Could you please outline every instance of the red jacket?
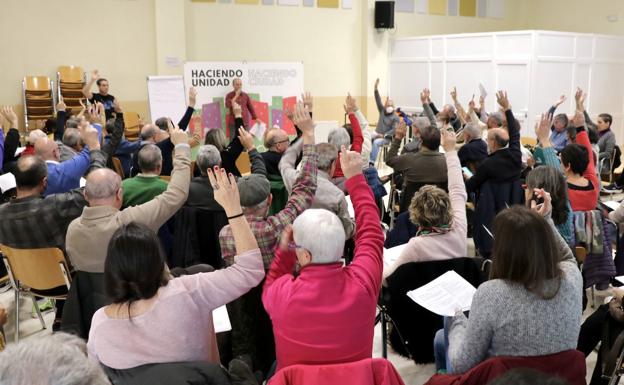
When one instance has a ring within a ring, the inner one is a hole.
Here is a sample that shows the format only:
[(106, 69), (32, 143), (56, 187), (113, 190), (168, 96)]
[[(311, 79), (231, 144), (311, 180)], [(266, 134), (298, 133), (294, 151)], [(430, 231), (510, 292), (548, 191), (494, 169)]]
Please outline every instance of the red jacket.
[(576, 350), (569, 350), (558, 353), (544, 356), (528, 357), (493, 357), (483, 362), (462, 375), (433, 375), (425, 385), (485, 385), (496, 378), (508, 371), (515, 368), (530, 368), (558, 377), (565, 379), (571, 385), (586, 385), (586, 367), (584, 354)]
[(568, 193), (572, 211), (590, 211), (595, 209), (597, 204), (601, 187), (600, 181), (598, 180), (595, 168), (595, 156), (588, 135), (586, 131), (582, 131), (577, 134), (576, 140), (577, 144), (585, 147), (588, 152), (589, 158), (589, 163), (583, 175), (583, 177), (589, 180), (593, 186), (593, 189), (573, 189), (568, 186)]
[[(349, 119), (351, 124), (353, 135), (353, 141), (350, 150), (361, 154), (364, 139), (362, 132), (361, 127), (357, 118), (354, 113), (349, 113)], [(338, 148), (338, 152), (339, 151), (334, 172), (332, 177), (336, 178), (344, 176), (343, 172), (341, 168), (340, 157), (340, 148)]]
[(347, 384), (370, 385), (404, 385), (403, 381), (392, 364), (387, 360), (381, 358), (367, 359), (351, 363), (328, 365), (311, 366), (307, 365), (295, 365), (282, 369), (273, 376), (269, 382), (270, 385), (316, 385), (320, 384), (327, 385), (343, 385)]
[(373, 195), (363, 175), (358, 175), (346, 180), (346, 188), (350, 192), (355, 211), (357, 229), (353, 262), (345, 268), (341, 263), (325, 264), (313, 264), (303, 267), (296, 279), (292, 274), (296, 259), (295, 252), (284, 252), (278, 249), (264, 284), (263, 299), (264, 306), (272, 320), (276, 346), (277, 370), (295, 364), (317, 365), (352, 362), (368, 358), (372, 356), (373, 332), (376, 307), (382, 278), (384, 237), (380, 225), (380, 219)]

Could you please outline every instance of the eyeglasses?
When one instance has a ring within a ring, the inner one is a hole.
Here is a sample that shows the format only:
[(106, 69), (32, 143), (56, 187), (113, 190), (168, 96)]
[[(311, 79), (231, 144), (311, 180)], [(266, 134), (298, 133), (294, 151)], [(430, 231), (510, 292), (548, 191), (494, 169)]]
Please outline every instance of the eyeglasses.
[(286, 140), (279, 141), (274, 144), (278, 145), (277, 144), (285, 143), (289, 142), (289, 139), (284, 139)]

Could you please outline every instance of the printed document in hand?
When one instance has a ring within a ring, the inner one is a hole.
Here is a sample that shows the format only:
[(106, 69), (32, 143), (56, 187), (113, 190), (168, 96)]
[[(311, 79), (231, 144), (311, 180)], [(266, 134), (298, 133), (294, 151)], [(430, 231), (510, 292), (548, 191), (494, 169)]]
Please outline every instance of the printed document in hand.
[(407, 244), (403, 244), (403, 245), (396, 246), (388, 249), (384, 248), (383, 251), (383, 257), (384, 265), (390, 266), (393, 265), (400, 256), (403, 250)]
[(0, 175), (0, 191), (3, 193), (11, 189), (16, 187), (16, 181), (14, 175), (11, 173), (5, 173), (7, 174)]
[(249, 130), (250, 133), (257, 139), (262, 140), (267, 127), (266, 124), (262, 123), (255, 123)]
[(415, 302), (434, 313), (444, 316), (454, 316), (458, 308), (464, 311), (470, 310), (473, 296), (476, 291), (474, 287), (456, 272), (451, 270), (442, 275), (429, 283), (417, 289), (408, 292), (407, 295)]
[(215, 333), (225, 332), (232, 330), (230, 321), (227, 310), (226, 305), (217, 308), (213, 310), (212, 314), (213, 318), (213, 322)]

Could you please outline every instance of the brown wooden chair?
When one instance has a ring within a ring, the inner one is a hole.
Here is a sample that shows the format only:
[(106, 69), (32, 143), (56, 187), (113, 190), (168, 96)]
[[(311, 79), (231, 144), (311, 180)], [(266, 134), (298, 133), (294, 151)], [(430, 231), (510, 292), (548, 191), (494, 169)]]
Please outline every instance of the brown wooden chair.
[(59, 82), (70, 83), (84, 83), (84, 70), (78, 66), (69, 65), (67, 66), (58, 66), (58, 78)]
[(39, 92), (43, 93), (45, 91), (51, 91), (51, 83), (49, 77), (45, 76), (27, 76), (24, 78), (25, 86), (25, 90), (31, 92)]
[(237, 159), (235, 163), (241, 175), (246, 175), (251, 173), (251, 165), (249, 155), (247, 152), (242, 152)]
[(112, 157), (112, 161), (114, 169), (115, 172), (120, 176), (122, 180), (125, 178), (125, 175), (120, 159), (116, 157)]
[(68, 294), (53, 295), (45, 294), (45, 292), (65, 286), (68, 290), (72, 281), (69, 272), (69, 266), (62, 251), (57, 248), (23, 249), (17, 249), (0, 245), (0, 249), (15, 295), (15, 341), (19, 341), (19, 321), (20, 293), (26, 293), (32, 300), (43, 329), (47, 327), (34, 297), (57, 299), (65, 299)]

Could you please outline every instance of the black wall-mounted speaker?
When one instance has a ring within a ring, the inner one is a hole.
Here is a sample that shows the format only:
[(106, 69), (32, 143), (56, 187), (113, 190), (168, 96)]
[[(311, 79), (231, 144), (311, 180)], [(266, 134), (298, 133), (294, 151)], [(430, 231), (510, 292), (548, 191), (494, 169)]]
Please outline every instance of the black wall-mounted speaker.
[(375, 17), (374, 21), (376, 29), (390, 29), (394, 28), (394, 9), (395, 1), (375, 1)]

